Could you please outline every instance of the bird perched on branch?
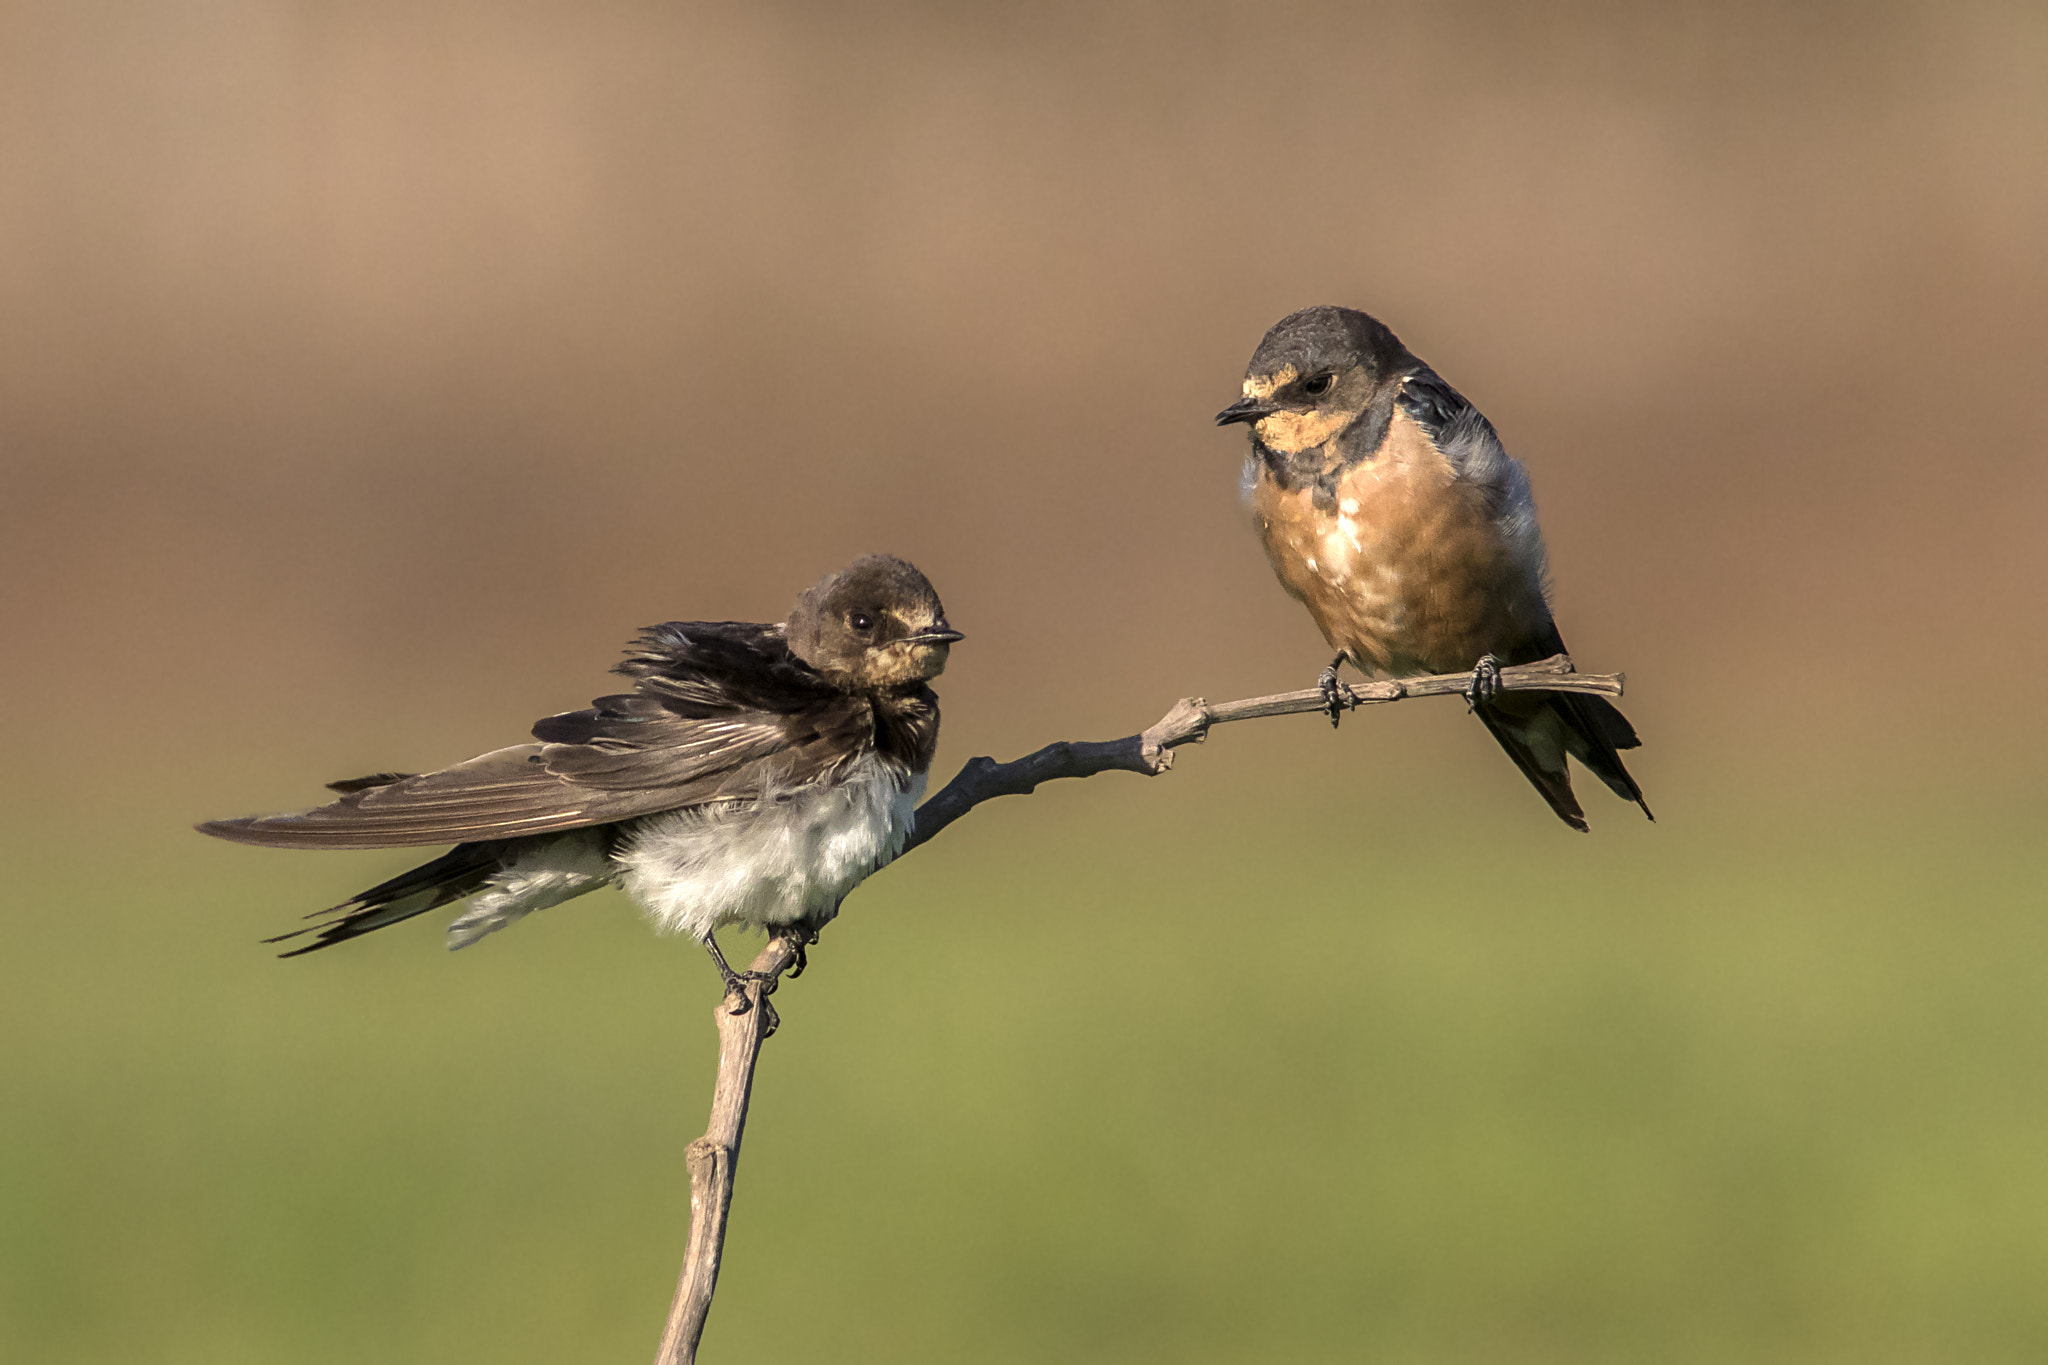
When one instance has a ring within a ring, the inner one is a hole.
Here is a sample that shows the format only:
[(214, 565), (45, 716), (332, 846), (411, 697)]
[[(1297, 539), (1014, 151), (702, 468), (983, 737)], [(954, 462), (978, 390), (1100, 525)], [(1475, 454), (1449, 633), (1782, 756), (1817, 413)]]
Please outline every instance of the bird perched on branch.
[(208, 822), (199, 830), (235, 842), (285, 848), (369, 848), (456, 843), (451, 851), (321, 913), (313, 942), (285, 956), (314, 951), (460, 900), (470, 902), (447, 928), (448, 947), (460, 949), (530, 913), (613, 883), (622, 886), (664, 929), (689, 934), (707, 947), (730, 991), (741, 983), (712, 936), (722, 924), (798, 929), (798, 945), (813, 940), (852, 888), (903, 849), (936, 749), (940, 711), (930, 687), (958, 639), (929, 580), (905, 560), (873, 554), (805, 589), (784, 624), (674, 622), (648, 628), (614, 671), (635, 679), (634, 690), (536, 723), (534, 740), (426, 774), (385, 773), (329, 784), (341, 797), (309, 812)]
[(1241, 399), (1216, 415), (1219, 426), (1242, 422), (1252, 428), (1245, 492), (1272, 567), (1286, 591), (1304, 603), (1337, 656), (1319, 678), (1334, 726), (1349, 696), (1336, 671), (1346, 661), (1369, 675), (1391, 678), (1472, 671), (1471, 707), (1558, 816), (1581, 832), (1588, 826), (1571, 784), (1565, 755), (1573, 755), (1619, 796), (1650, 810), (1618, 753), (1640, 742), (1620, 710), (1596, 695), (1498, 691), (1498, 668), (1567, 652), (1548, 605), (1545, 555), (1527, 475), (1477, 409), (1416, 356), (1381, 322), (1358, 310), (1323, 305), (1289, 314), (1265, 335), (1246, 370)]

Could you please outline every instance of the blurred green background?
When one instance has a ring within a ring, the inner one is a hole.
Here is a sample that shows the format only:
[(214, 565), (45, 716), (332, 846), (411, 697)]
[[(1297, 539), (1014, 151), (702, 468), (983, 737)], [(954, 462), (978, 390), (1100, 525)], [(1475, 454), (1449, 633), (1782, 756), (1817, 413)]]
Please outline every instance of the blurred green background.
[(929, 572), (959, 626), (939, 765), (1141, 728), (1183, 693), (1225, 698), (1305, 685), (1324, 659), (1314, 628), (1273, 584), (1232, 496), (1243, 435), (1210, 427), (1266, 325), (1314, 301), (1369, 307), (1484, 408), (1532, 470), (1553, 552), (1560, 620), (1584, 668), (1625, 669), (1657, 826), (1591, 790), (1592, 837), (1565, 832), (1454, 702), (1226, 727), (1159, 780), (1110, 775), (987, 807), (859, 892), (780, 1004), (786, 1026), (764, 1051), (707, 1360), (2034, 1362), (2048, 1356), (2048, 953), (2042, 855), (2048, 398), (2048, 19), (2037, 5), (1106, 6), (25, 3), (0, 7), (0, 683), (10, 710), (0, 940), (0, 1357), (10, 1361), (597, 1361), (650, 1356), (678, 1267), (714, 1055), (712, 970), (607, 892), (450, 957), (427, 921), (287, 965), (256, 941), (406, 863), (407, 854), (283, 855), (204, 842), (192, 820), (310, 804), (324, 779), (467, 757), (601, 691), (614, 650), (647, 621), (780, 617), (797, 588), (858, 552), (891, 549)]

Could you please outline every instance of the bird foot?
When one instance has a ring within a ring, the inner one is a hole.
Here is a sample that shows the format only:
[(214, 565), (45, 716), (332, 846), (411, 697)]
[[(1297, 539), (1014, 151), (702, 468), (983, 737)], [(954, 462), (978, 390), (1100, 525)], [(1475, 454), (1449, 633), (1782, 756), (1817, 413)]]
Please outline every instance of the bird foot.
[(725, 1000), (730, 1003), (727, 1013), (735, 1017), (745, 1015), (755, 1007), (748, 990), (750, 983), (760, 986), (760, 1006), (763, 1012), (763, 1037), (771, 1036), (779, 1026), (779, 1015), (768, 998), (776, 988), (777, 980), (772, 974), (750, 971), (730, 973), (727, 979)]
[(728, 993), (745, 990), (748, 984), (760, 984), (764, 996), (773, 993), (779, 983), (779, 974), (750, 970), (734, 973), (726, 983)]
[(1323, 697), (1324, 709), (1334, 729), (1338, 727), (1344, 710), (1357, 708), (1359, 701), (1352, 689), (1339, 678), (1337, 670), (1344, 658), (1340, 655), (1318, 675), (1317, 686)]
[(737, 972), (731, 967), (713, 936), (707, 934), (702, 943), (712, 958), (723, 980), (725, 989), (724, 1001), (731, 1002), (728, 1013), (734, 1016), (744, 1015), (754, 1007), (747, 990), (749, 982), (761, 985), (761, 1003), (766, 1012), (764, 1016), (768, 1031), (772, 1032), (776, 1021), (775, 1013), (766, 998), (776, 987), (776, 978), (771, 974), (753, 971)]
[(801, 976), (808, 967), (807, 946), (818, 941), (818, 932), (814, 930), (797, 931), (793, 936), (795, 950), (793, 962), (784, 974), (791, 979)]
[(727, 970), (724, 975), (724, 999), (732, 1005), (727, 1012), (735, 1016), (744, 1014), (753, 1007), (746, 993), (746, 982), (742, 974)]
[[(754, 1003), (747, 993), (743, 982), (736, 981), (729, 987), (726, 999), (732, 1003), (727, 1013), (735, 1018), (753, 1011)], [(764, 1039), (773, 1035), (779, 1027), (779, 1015), (764, 991), (759, 1003), (762, 1014), (762, 1035)]]
[(1477, 710), (1479, 706), (1489, 704), (1495, 699), (1501, 690), (1501, 665), (1497, 657), (1489, 653), (1480, 658), (1474, 666), (1469, 684), (1464, 694), (1468, 702), (1468, 713)]

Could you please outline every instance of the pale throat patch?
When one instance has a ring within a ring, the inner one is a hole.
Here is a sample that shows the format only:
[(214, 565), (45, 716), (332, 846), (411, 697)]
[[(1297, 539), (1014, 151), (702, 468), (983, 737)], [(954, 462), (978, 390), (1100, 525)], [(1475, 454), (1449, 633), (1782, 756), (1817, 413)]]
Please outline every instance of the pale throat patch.
[[(1334, 402), (1303, 412), (1282, 410), (1263, 417), (1254, 425), (1260, 443), (1279, 453), (1291, 455), (1322, 446), (1343, 431), (1365, 408), (1368, 387), (1361, 370), (1355, 367), (1340, 377)], [(1298, 378), (1299, 370), (1290, 364), (1270, 376), (1248, 378), (1243, 386), (1247, 397), (1262, 401)]]
[[(913, 644), (899, 639), (885, 647), (873, 670), (876, 681), (886, 685), (902, 685), (934, 678), (944, 671), (949, 655), (949, 644)], [(910, 635), (941, 626), (942, 616), (930, 613), (921, 613), (914, 617), (898, 613), (891, 613)]]
[(1277, 412), (1260, 419), (1256, 426), (1258, 437), (1264, 445), (1282, 454), (1294, 454), (1323, 445), (1345, 428), (1357, 414), (1349, 412), (1317, 410), (1306, 413)]
[(949, 644), (913, 644), (903, 641), (895, 641), (872, 654), (863, 671), (864, 678), (870, 685), (899, 686), (929, 680), (943, 672), (949, 657)]

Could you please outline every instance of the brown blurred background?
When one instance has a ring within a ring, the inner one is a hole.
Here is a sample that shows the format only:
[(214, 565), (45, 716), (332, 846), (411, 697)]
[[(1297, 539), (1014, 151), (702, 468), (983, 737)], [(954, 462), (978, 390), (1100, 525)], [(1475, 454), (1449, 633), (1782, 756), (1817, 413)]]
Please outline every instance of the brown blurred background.
[[(0, 39), (0, 373), (8, 696), (33, 724), (12, 739), (14, 770), (96, 802), (253, 747), (285, 781), (303, 752), (349, 764), (421, 763), (450, 726), (481, 740), (584, 697), (627, 631), (653, 618), (779, 616), (797, 587), (856, 552), (887, 547), (924, 565), (975, 638), (947, 691), (954, 753), (1136, 725), (1184, 690), (1221, 695), (1293, 684), (1319, 664), (1320, 640), (1272, 583), (1231, 497), (1243, 437), (1210, 427), (1263, 328), (1292, 307), (1334, 300), (1372, 309), (1486, 409), (1533, 472), (1553, 548), (1561, 618), (1585, 665), (1634, 674), (1650, 772), (1781, 744), (1827, 751), (1867, 736), (1963, 767), (1981, 750), (2040, 752), (2041, 713), (1993, 687), (1911, 704), (1882, 670), (1963, 659), (2017, 680), (2040, 667), (2048, 410), (2037, 371), (2048, 344), (2048, 22), (2037, 7), (871, 7), (255, 4), (10, 6)], [(283, 796), (243, 774), (197, 809)]]
[[(15, 3), (0, 7), (0, 503), (11, 859), (34, 870), (1, 924), (23, 980), (56, 971), (187, 897), (178, 925), (264, 972), (248, 941), (377, 867), (191, 846), (190, 820), (310, 804), (322, 779), (466, 757), (606, 688), (603, 670), (636, 627), (668, 618), (779, 618), (797, 588), (860, 551), (892, 550), (925, 568), (969, 637), (946, 680), (941, 763), (1140, 728), (1182, 693), (1226, 697), (1307, 685), (1325, 654), (1308, 618), (1275, 587), (1234, 499), (1243, 433), (1212, 428), (1262, 330), (1291, 308), (1335, 301), (1374, 311), (1486, 411), (1533, 474), (1552, 551), (1561, 624), (1583, 668), (1627, 670), (1656, 831), (1595, 790), (1577, 867), (1685, 846), (1691, 875), (1803, 842), (1780, 817), (1829, 810), (1907, 830), (1939, 811), (2006, 813), (1988, 854), (2038, 878), (2048, 488), (2048, 13), (2038, 5), (1055, 5)], [(1428, 847), (1567, 838), (1456, 708), (1419, 705), (1361, 715), (1335, 740), (1308, 721), (1221, 733), (1161, 785), (1058, 790), (988, 813), (936, 904), (993, 875), (966, 856), (1020, 832), (1115, 859), (1170, 859), (1174, 818), (1241, 822), (1361, 800), (1340, 867), (1400, 857), (1370, 826), (1409, 819)], [(1422, 1329), (1385, 1358), (1472, 1358)], [(1838, 858), (1867, 870), (1893, 845), (1876, 836)], [(22, 1337), (55, 1358), (76, 1343), (57, 1327)], [(1456, 897), (1410, 860), (1419, 898)], [(441, 970), (426, 930), (399, 947)], [(22, 1005), (20, 1041), (56, 1025)]]

